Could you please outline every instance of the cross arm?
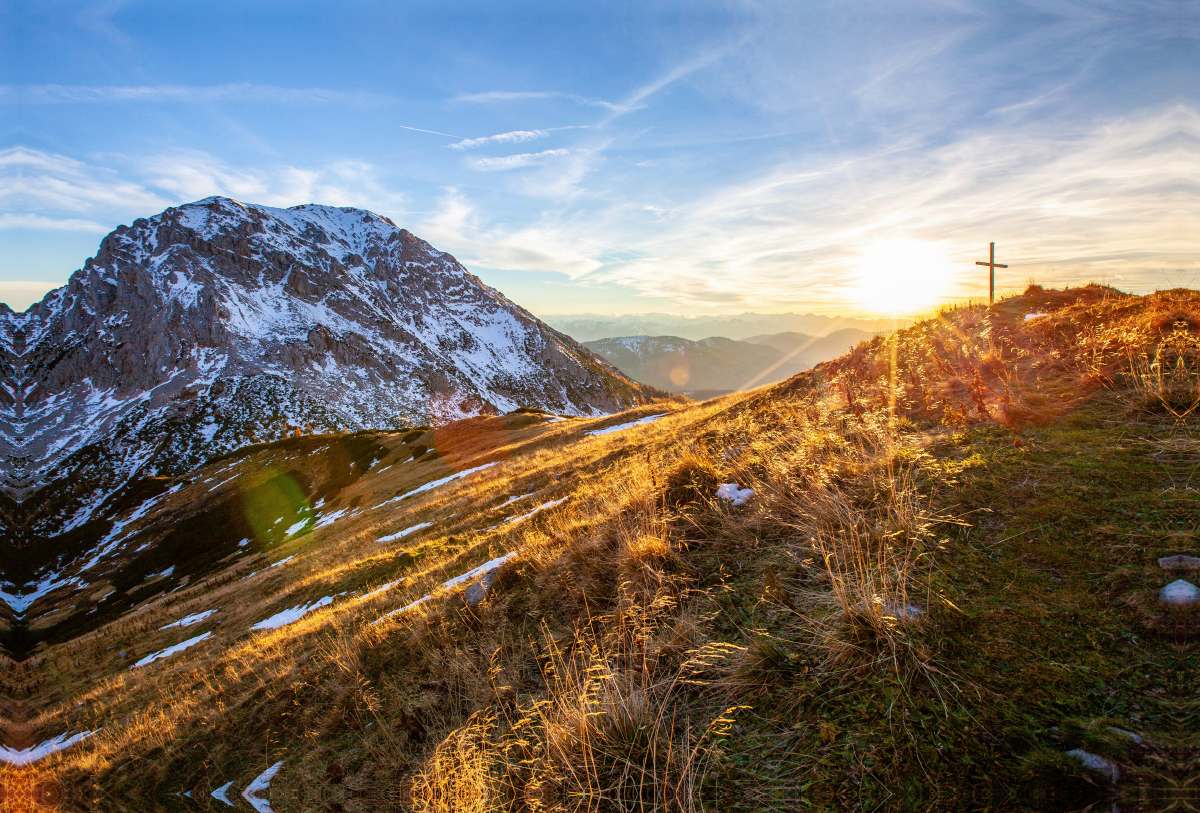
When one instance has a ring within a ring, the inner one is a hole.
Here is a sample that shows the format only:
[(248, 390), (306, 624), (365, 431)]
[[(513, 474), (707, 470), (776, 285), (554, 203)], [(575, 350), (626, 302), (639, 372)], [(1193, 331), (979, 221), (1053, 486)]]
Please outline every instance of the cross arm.
[(993, 263), (985, 262), (978, 262), (978, 260), (975, 264), (980, 266), (1000, 268), (1007, 268), (1010, 267), (1006, 264)]

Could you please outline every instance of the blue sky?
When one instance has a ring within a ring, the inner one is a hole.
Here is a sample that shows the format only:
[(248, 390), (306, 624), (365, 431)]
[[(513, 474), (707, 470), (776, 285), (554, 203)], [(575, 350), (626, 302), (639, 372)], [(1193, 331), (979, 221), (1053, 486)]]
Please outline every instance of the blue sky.
[(402, 2), (0, 2), (0, 299), (20, 308), (67, 279), (114, 226), (214, 193), (275, 206), (312, 202), (363, 207), (384, 214), (455, 257), (534, 313), (808, 311), (853, 315), (919, 311), (940, 300), (986, 295), (986, 279), (974, 265), (993, 239), (1011, 268), (998, 284), (1005, 292), (1033, 280), (1060, 285), (1097, 280), (1135, 291), (1192, 284), (1200, 277), (1200, 107), (1200, 2), (856, 2), (504, 3)]

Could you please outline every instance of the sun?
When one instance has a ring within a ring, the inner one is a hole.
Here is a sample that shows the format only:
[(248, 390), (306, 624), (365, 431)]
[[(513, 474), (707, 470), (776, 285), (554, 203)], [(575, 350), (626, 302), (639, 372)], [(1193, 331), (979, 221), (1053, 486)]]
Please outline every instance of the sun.
[(911, 239), (893, 239), (873, 243), (860, 255), (854, 266), (853, 296), (863, 308), (874, 313), (896, 316), (911, 315), (927, 310), (944, 300), (949, 291), (955, 270), (942, 245), (938, 243)]

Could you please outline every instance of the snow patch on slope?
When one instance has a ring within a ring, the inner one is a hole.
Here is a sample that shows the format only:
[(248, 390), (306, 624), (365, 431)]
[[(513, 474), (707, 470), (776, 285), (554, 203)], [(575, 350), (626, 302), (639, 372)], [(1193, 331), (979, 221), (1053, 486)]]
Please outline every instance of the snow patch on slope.
[(158, 660), (170, 657), (208, 639), (212, 636), (212, 632), (210, 631), (159, 651), (150, 655), (144, 657), (131, 666), (130, 669), (145, 666)]
[(284, 610), (253, 625), (251, 629), (255, 631), (277, 629), (297, 621), (312, 611), (329, 604), (333, 601), (333, 596), (327, 596), (310, 603), (298, 605), (292, 608)]
[(587, 432), (584, 434), (595, 436), (599, 436), (630, 429), (634, 427), (651, 423), (665, 417), (666, 413), (662, 413), (641, 418), (637, 420), (613, 426)]
[(31, 764), (49, 755), (63, 750), (94, 735), (99, 730), (82, 732), (72, 735), (65, 733), (32, 747), (19, 750), (6, 746), (0, 745), (0, 761), (12, 765), (23, 766)]

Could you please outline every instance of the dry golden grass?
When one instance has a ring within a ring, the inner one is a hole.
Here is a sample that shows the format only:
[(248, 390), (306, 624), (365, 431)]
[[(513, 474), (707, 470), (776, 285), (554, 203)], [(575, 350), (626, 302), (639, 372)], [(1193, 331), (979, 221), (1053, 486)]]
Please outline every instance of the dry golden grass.
[[(328, 801), (361, 810), (701, 810), (704, 778), (742, 704), (802, 668), (833, 674), (883, 664), (912, 683), (941, 681), (936, 660), (912, 634), (942, 599), (928, 590), (928, 564), (936, 552), (934, 503), (945, 477), (929, 454), (940, 435), (974, 424), (997, 421), (1017, 428), (1049, 419), (1100, 386), (1132, 394), (1131, 408), (1163, 408), (1182, 416), (1196, 407), (1196, 325), (1176, 316), (1200, 311), (1194, 292), (1167, 292), (1139, 300), (1104, 289), (1049, 293), (1032, 289), (1018, 301), (954, 309), (780, 385), (684, 407), (659, 404), (602, 421), (478, 418), (432, 433), (442, 462), (424, 469), (408, 463), (361, 478), (338, 499), (373, 507), (451, 471), (499, 461), (480, 475), (351, 517), (151, 601), (99, 630), (39, 653), (27, 663), (32, 674), (54, 676), (28, 726), (36, 734), (102, 728), (102, 733), (38, 766), (77, 788), (96, 780), (114, 792), (137, 793), (167, 782), (204, 792), (234, 778), (240, 785), (279, 757), (286, 765), (271, 791), (279, 809), (315, 808)], [(759, 579), (759, 598), (784, 620), (788, 641), (749, 630), (737, 642), (715, 637), (713, 620), (729, 593), (723, 568), (732, 560)], [(191, 636), (157, 628), (184, 615), (215, 607), (213, 639), (168, 660), (130, 671), (131, 659)], [(438, 584), (509, 551), (484, 602), (473, 607)], [(280, 630), (251, 634), (248, 627), (277, 610), (343, 591), (354, 592)], [(584, 431), (658, 412), (669, 416), (628, 432), (589, 437)], [(715, 498), (716, 486), (727, 481), (755, 489), (755, 498), (739, 509)], [(391, 544), (374, 540), (421, 521), (435, 526)], [(283, 463), (266, 450), (228, 471)], [(501, 521), (565, 496), (567, 501), (515, 524)], [(384, 614), (428, 594), (432, 600), (375, 624)], [(398, 579), (401, 584), (368, 598), (367, 589)], [(293, 552), (287, 565), (247, 575)], [(1025, 323), (1024, 313), (1037, 310), (1051, 315)]]
[[(608, 529), (612, 544), (591, 544), (571, 558), (574, 565), (618, 575), (617, 594), (605, 616), (582, 616), (577, 627), (561, 640), (544, 624), (545, 650), (539, 668), (540, 688), (522, 704), (513, 686), (500, 683), (506, 673), (500, 668), (490, 672), (499, 706), (479, 711), (442, 740), (413, 783), (412, 796), (417, 809), (425, 811), (490, 810), (647, 810), (686, 811), (699, 810), (698, 790), (710, 749), (731, 722), (726, 715), (705, 721), (686, 705), (682, 692), (693, 669), (689, 658), (698, 644), (697, 626), (689, 623), (683, 605), (689, 579), (680, 574), (679, 553), (670, 544), (666, 520), (648, 487), (653, 469), (635, 464), (625, 471), (629, 477), (609, 492), (621, 508)], [(544, 544), (529, 564), (547, 576), (562, 576), (562, 562), (548, 557)], [(560, 519), (558, 534), (572, 530)]]

